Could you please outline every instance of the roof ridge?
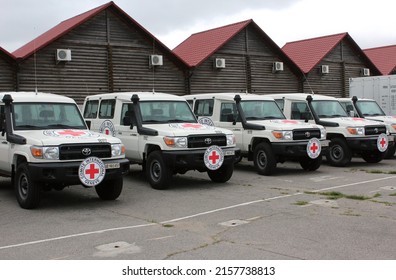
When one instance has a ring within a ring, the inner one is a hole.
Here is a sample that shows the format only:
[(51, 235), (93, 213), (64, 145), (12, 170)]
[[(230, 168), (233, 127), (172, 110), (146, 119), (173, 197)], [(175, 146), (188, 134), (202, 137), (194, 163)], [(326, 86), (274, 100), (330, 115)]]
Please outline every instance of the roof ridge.
[(363, 51), (367, 51), (380, 49), (391, 48), (396, 48), (396, 44), (392, 45), (390, 45), (375, 47), (364, 49), (363, 50)]
[(318, 37), (309, 38), (305, 39), (299, 40), (288, 42), (284, 45), (290, 44), (304, 42), (309, 41), (322, 39), (326, 38), (339, 36), (342, 35), (346, 35), (349, 33), (347, 32), (343, 32), (341, 33), (333, 34), (320, 36)]
[(200, 34), (206, 33), (217, 30), (222, 29), (224, 28), (233, 26), (242, 24), (243, 23), (249, 23), (253, 21), (252, 19), (248, 19), (250, 20), (246, 20), (234, 23), (228, 24), (223, 26), (217, 27), (202, 31), (191, 34), (190, 36), (192, 36)]

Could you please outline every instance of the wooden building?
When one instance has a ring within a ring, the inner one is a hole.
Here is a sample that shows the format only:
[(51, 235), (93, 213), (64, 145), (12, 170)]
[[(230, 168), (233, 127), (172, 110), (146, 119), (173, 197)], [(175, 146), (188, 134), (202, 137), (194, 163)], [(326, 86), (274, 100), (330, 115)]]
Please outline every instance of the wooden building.
[(396, 74), (396, 45), (391, 45), (389, 46), (385, 46), (367, 49), (362, 50), (364, 51), (364, 52), (376, 66), (379, 70), (381, 73), (381, 75), (389, 75)]
[(0, 91), (15, 91), (15, 80), (16, 62), (15, 57), (11, 54), (2, 48), (0, 46)]
[(190, 68), (188, 78), (188, 94), (220, 92), (248, 92), (260, 94), (291, 92), (301, 91), (300, 83), (301, 73), (298, 67), (263, 31), (252, 19), (240, 22), (194, 34), (173, 49), (174, 53), (183, 59)]
[(112, 2), (110, 2), (62, 22), (12, 53), (17, 59), (18, 67), (15, 88), (19, 91), (32, 91), (37, 87), (38, 91), (49, 92), (65, 95), (73, 98), (81, 104), (85, 96), (94, 94), (121, 91), (158, 91), (182, 95), (186, 92), (185, 72), (187, 68), (184, 62), (179, 58), (168, 48)]
[(351, 37), (348, 33), (337, 34), (287, 43), (282, 49), (299, 67), (305, 76), (303, 82), (303, 92), (311, 92), (338, 97), (345, 97), (349, 96), (349, 78), (373, 75), (381, 75), (378, 69)]

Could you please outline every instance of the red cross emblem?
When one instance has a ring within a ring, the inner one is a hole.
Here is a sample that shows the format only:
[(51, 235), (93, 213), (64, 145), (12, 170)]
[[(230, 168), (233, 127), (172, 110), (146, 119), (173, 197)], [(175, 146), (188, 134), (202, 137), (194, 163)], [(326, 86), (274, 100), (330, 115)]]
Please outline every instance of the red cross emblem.
[(213, 163), (211, 164), (215, 164), (220, 157), (216, 152), (217, 151), (212, 151), (212, 153), (209, 157), (209, 160)]
[(197, 123), (196, 124), (194, 123), (185, 123), (187, 124), (182, 124), (182, 127), (185, 128), (202, 128), (202, 125)]
[(90, 179), (94, 179), (95, 178), (95, 174), (98, 174), (99, 173), (99, 169), (97, 168), (95, 168), (95, 164), (93, 163), (89, 165), (89, 169), (87, 169), (85, 170), (85, 174), (88, 174), (90, 178)]
[(282, 120), (283, 123), (296, 124), (300, 123), (298, 122), (300, 121), (292, 120)]
[(353, 120), (358, 121), (363, 121), (366, 119), (360, 118), (352, 118)]
[(313, 142), (313, 143), (310, 148), (310, 150), (313, 151), (311, 152), (315, 154), (318, 149), (319, 149), (315, 142)]
[(80, 136), (86, 133), (83, 131), (77, 131), (69, 130), (65, 130), (63, 131), (58, 132), (59, 135), (65, 135), (76, 136)]
[(380, 143), (381, 147), (385, 147), (385, 146), (387, 142), (384, 138), (385, 137), (381, 137)]

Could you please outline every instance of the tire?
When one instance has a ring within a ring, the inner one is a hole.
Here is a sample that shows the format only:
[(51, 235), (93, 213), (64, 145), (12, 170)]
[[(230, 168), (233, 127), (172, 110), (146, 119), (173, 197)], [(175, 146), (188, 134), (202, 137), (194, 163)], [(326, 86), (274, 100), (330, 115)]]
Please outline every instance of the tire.
[(327, 159), (330, 164), (330, 165), (338, 167), (343, 167), (350, 163), (352, 156), (352, 154), (350, 150), (347, 145), (345, 140), (340, 138), (335, 138), (330, 141), (330, 142), (328, 154), (326, 156)]
[(377, 163), (381, 161), (383, 159), (386, 152), (384, 153), (378, 152), (378, 151), (376, 152), (370, 152), (362, 153), (362, 158), (368, 163)]
[(314, 171), (318, 169), (321, 165), (322, 161), (322, 156), (319, 156), (319, 157), (315, 159), (307, 158), (303, 158), (299, 161), (302, 168), (307, 171)]
[(219, 168), (220, 169), (214, 170), (208, 170), (207, 173), (209, 177), (213, 182), (220, 183), (224, 183), (228, 181), (232, 176), (234, 169), (234, 165), (232, 164), (227, 164), (229, 165), (224, 165)]
[(392, 145), (390, 145), (386, 151), (385, 154), (384, 158), (387, 159), (391, 159), (393, 158), (396, 151), (396, 145), (394, 144)]
[(113, 200), (117, 199), (120, 195), (122, 191), (123, 187), (123, 181), (122, 177), (116, 179), (104, 181), (99, 184), (95, 187), (96, 192), (101, 199), (104, 200)]
[(16, 197), (19, 204), (21, 208), (27, 209), (31, 209), (35, 208), (39, 205), (41, 197), (41, 189), (39, 185), (35, 182), (33, 182), (31, 176), (29, 172), (27, 163), (21, 163), (17, 168), (14, 183), (14, 188)]
[(255, 148), (253, 154), (253, 159), (255, 168), (257, 172), (261, 175), (270, 175), (274, 173), (276, 168), (277, 162), (270, 145), (267, 143), (259, 143)]
[(171, 171), (165, 163), (162, 156), (161, 151), (154, 151), (149, 154), (147, 159), (146, 166), (146, 175), (150, 184), (152, 188), (160, 190), (162, 189), (166, 189), (170, 182), (171, 181), (172, 173)]

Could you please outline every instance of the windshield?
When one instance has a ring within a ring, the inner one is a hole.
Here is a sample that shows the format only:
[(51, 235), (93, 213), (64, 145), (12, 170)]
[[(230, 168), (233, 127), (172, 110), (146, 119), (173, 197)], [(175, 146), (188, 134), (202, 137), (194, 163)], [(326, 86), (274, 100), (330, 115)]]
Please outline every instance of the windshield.
[(164, 123), (196, 123), (197, 121), (189, 106), (187, 102), (183, 101), (141, 101), (140, 104), (140, 108), (142, 119), (143, 124)]
[(285, 119), (285, 117), (275, 101), (269, 100), (256, 100), (252, 101), (242, 101), (241, 104), (242, 109), (245, 115), (246, 120), (256, 120), (279, 119)]
[(362, 114), (366, 117), (367, 116), (385, 116), (385, 114), (378, 104), (374, 101), (364, 101), (358, 100), (356, 103), (356, 105), (360, 110)]
[(334, 100), (313, 100), (312, 102), (312, 106), (319, 118), (329, 118), (344, 117), (348, 117), (347, 113), (339, 102), (340, 101)]
[(53, 129), (61, 128), (80, 129), (85, 129), (87, 128), (85, 123), (76, 104), (70, 103), (13, 103), (14, 127), (15, 130), (39, 130), (52, 128)]

